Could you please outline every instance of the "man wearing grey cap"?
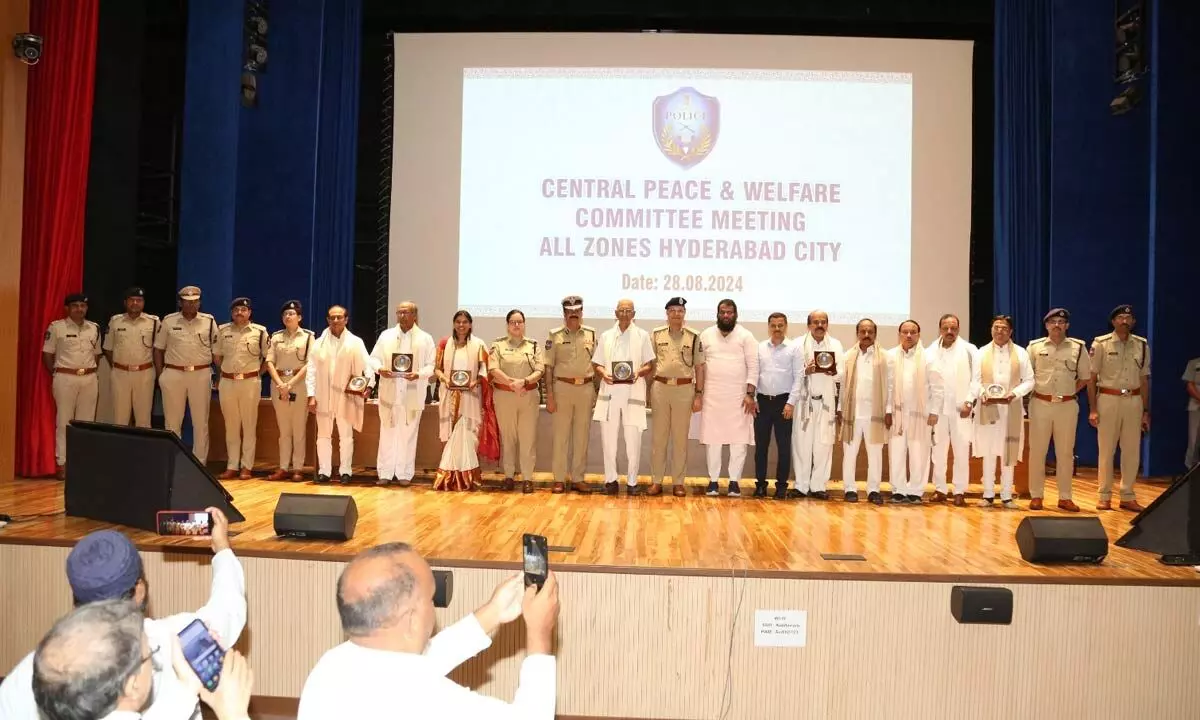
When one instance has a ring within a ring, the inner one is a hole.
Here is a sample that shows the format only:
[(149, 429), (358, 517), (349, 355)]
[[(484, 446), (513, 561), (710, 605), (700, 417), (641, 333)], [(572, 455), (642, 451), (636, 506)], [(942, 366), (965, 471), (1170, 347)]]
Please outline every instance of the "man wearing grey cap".
[[(194, 613), (182, 613), (158, 619), (146, 618), (143, 624), (153, 653), (153, 703), (141, 716), (147, 720), (174, 720), (199, 716), (196, 706), (196, 692), (185, 685), (171, 667), (171, 640), (187, 625), (199, 617), (228, 647), (235, 644), (245, 626), (247, 612), (243, 568), (229, 546), (228, 521), (219, 509), (207, 508), (213, 517), (212, 550), (212, 585), (208, 602)], [(66, 565), (67, 576), (76, 607), (99, 601), (121, 599), (130, 601), (144, 613), (148, 603), (148, 585), (140, 555), (127, 536), (113, 530), (101, 530), (83, 537), (68, 555)], [(0, 718), (7, 720), (38, 720), (39, 716), (33, 693), (34, 653), (30, 653), (9, 672), (0, 686)]]
[(181, 437), (185, 410), (190, 409), (193, 434), (192, 453), (202, 465), (207, 461), (209, 434), (208, 424), (211, 404), (213, 348), (217, 340), (217, 323), (211, 314), (199, 312), (201, 292), (197, 286), (185, 286), (178, 293), (180, 311), (164, 317), (155, 344), (155, 363), (162, 392), (164, 419), (167, 429)]
[(150, 427), (155, 385), (154, 344), (160, 322), (159, 317), (144, 312), (144, 290), (138, 286), (126, 289), (124, 296), (125, 313), (111, 316), (103, 343), (103, 351), (112, 370), (110, 380), (115, 425), (126, 426), (130, 423), (131, 414), (136, 427)]
[(1090, 356), (1083, 341), (1067, 337), (1070, 314), (1066, 309), (1056, 308), (1049, 311), (1043, 319), (1048, 336), (1030, 342), (1027, 350), (1034, 373), (1034, 384), (1028, 409), (1030, 442), (1029, 455), (1029, 486), (1031, 497), (1029, 509), (1035, 511), (1043, 509), (1047, 450), (1053, 437), (1056, 462), (1056, 481), (1059, 498), (1057, 508), (1069, 512), (1079, 512), (1079, 507), (1072, 501), (1072, 483), (1074, 467), (1074, 450), (1079, 410), (1077, 392), (1087, 386), (1089, 407), (1094, 406), (1096, 400), (1095, 386), (1092, 380)]
[(1123, 304), (1113, 309), (1109, 315), (1113, 332), (1094, 338), (1092, 346), (1092, 375), (1098, 394), (1089, 414), (1089, 423), (1098, 429), (1098, 461), (1099, 495), (1098, 510), (1110, 510), (1113, 481), (1113, 455), (1119, 446), (1121, 453), (1121, 482), (1119, 508), (1136, 513), (1144, 509), (1137, 501), (1133, 489), (1139, 467), (1142, 433), (1150, 430), (1149, 390), (1150, 356), (1147, 339), (1131, 333), (1136, 321), (1131, 305)]
[(43, 350), (43, 364), (52, 377), (52, 390), (56, 408), (55, 453), (58, 479), (65, 479), (66, 447), (66, 426), (72, 420), (94, 421), (98, 392), (98, 378), (96, 374), (101, 348), (101, 334), (97, 324), (87, 319), (88, 298), (80, 292), (66, 296), (64, 303), (66, 318), (53, 321), (45, 332)]

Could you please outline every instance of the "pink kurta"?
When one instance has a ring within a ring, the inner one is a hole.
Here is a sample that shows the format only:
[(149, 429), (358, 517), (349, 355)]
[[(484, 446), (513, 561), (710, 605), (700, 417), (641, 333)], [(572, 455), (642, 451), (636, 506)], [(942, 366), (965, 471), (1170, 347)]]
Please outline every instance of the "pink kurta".
[(744, 412), (743, 405), (748, 383), (756, 383), (758, 376), (758, 361), (757, 342), (749, 331), (738, 325), (726, 336), (715, 325), (701, 332), (700, 338), (705, 354), (705, 379), (698, 438), (705, 445), (754, 444), (753, 416)]

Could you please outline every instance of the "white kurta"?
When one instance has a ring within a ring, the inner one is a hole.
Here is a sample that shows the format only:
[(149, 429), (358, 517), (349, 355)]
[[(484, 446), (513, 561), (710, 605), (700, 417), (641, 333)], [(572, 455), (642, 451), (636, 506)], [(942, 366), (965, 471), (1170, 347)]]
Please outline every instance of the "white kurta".
[[(593, 354), (592, 363), (603, 367), (610, 375), (612, 362), (627, 361), (631, 363), (635, 374), (640, 371), (644, 364), (655, 360), (654, 346), (648, 333), (632, 323), (623, 333), (617, 324), (602, 334)], [(602, 382), (592, 420), (605, 422), (612, 417), (621, 416), (623, 424), (632, 425), (643, 431), (647, 427), (645, 410), (646, 406), (647, 379), (639, 376), (632, 384)], [(623, 412), (632, 400), (639, 411)]]
[[(931, 363), (918, 345), (906, 352), (898, 345), (887, 352), (889, 364), (889, 387), (887, 412), (893, 414), (893, 434), (920, 432), (926, 439), (929, 434), (928, 415), (941, 413), (943, 390), (938, 368)], [(918, 361), (924, 366), (924, 384), (918, 388)], [(897, 402), (897, 387), (900, 396)]]
[[(972, 398), (981, 398), (983, 385), (997, 383), (1008, 387), (1011, 379), (1011, 362), (1019, 363), (1019, 383), (1009, 391), (1017, 398), (1010, 403), (996, 405), (999, 415), (995, 424), (985, 425), (978, 422), (981, 414), (976, 408), (974, 434), (974, 453), (976, 457), (997, 456), (1003, 458), (1006, 432), (1009, 412), (1024, 413), (1021, 399), (1033, 389), (1034, 377), (1028, 354), (1025, 349), (1010, 342), (1001, 348), (991, 343), (980, 349), (974, 368), (971, 389)], [(992, 378), (982, 378), (983, 355), (992, 348)], [(1017, 453), (1019, 458), (1024, 440), (1023, 423)]]
[(316, 398), (318, 415), (330, 415), (335, 418), (342, 418), (351, 422), (355, 430), (361, 431), (364, 414), (365, 401), (362, 397), (350, 395), (344, 392), (350, 377), (365, 375), (373, 386), (374, 382), (373, 364), (361, 339), (346, 329), (338, 339), (327, 328), (315, 343), (307, 361), (306, 384), (308, 396)]
[[(197, 618), (201, 619), (229, 645), (236, 643), (245, 626), (247, 613), (244, 571), (232, 550), (223, 550), (212, 557), (212, 585), (208, 602), (194, 613), (182, 613), (159, 619), (145, 619), (144, 626), (151, 648), (156, 649), (155, 666), (163, 668), (153, 673), (153, 703), (142, 716), (147, 720), (178, 720), (182, 718), (199, 717), (196, 694), (187, 691), (172, 668), (170, 639)], [(33, 657), (32, 651), (9, 672), (0, 688), (0, 717), (4, 720), (39, 720), (40, 716), (32, 693)]]
[(705, 353), (706, 365), (704, 390), (701, 412), (693, 417), (699, 418), (698, 439), (704, 445), (754, 444), (753, 416), (744, 412), (743, 405), (747, 390), (747, 383), (755, 384), (758, 376), (758, 361), (757, 342), (751, 333), (739, 324), (726, 336), (715, 325), (701, 332), (700, 339)]
[(431, 335), (415, 325), (406, 333), (402, 332), (397, 324), (381, 333), (371, 352), (373, 370), (390, 370), (393, 353), (413, 353), (414, 370), (419, 379), (411, 381), (398, 378), (380, 378), (378, 395), (381, 426), (390, 427), (401, 421), (418, 422), (424, 406), (429, 382), (434, 373), (436, 345)]
[(491, 641), (472, 613), (432, 638), (423, 655), (364, 648), (349, 640), (324, 653), (308, 677), (301, 694), (297, 720), (337, 720), (344, 718), (404, 717), (409, 718), (444, 718), (552, 720), (555, 714), (556, 694), (556, 660), (552, 655), (529, 654), (522, 660), (517, 688), (512, 703), (475, 693), (447, 678), (447, 674), (463, 662), (490, 646)]

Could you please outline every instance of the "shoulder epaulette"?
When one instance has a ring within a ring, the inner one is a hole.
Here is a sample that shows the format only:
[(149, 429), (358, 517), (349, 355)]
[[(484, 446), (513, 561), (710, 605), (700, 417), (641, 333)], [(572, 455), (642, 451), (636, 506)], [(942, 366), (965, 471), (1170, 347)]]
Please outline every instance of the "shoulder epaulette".
[(1097, 342), (1106, 341), (1110, 339), (1114, 335), (1111, 332), (1095, 337), (1093, 342)]
[(1144, 343), (1148, 343), (1148, 340), (1144, 337), (1133, 334), (1131, 334), (1131, 337), (1136, 339)]
[(492, 342), (495, 343), (501, 343), (507, 340), (507, 336), (496, 337)]
[(654, 328), (652, 332), (656, 333), (664, 331), (669, 331), (669, 325), (659, 326)]
[(565, 328), (565, 326), (559, 326), (551, 329), (549, 334), (553, 335), (562, 332)]
[(234, 323), (230, 322), (227, 322), (229, 323), (223, 323), (219, 325), (218, 326), (218, 330), (222, 331), (229, 327)]

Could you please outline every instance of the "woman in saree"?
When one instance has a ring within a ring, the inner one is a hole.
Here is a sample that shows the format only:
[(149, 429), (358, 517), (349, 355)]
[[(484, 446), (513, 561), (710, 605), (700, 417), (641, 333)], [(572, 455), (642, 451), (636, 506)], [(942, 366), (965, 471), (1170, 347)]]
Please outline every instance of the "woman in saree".
[(439, 409), (439, 436), (444, 445), (433, 487), (439, 490), (474, 490), (480, 485), (480, 457), (495, 461), (499, 456), (499, 439), (490, 386), (488, 382), (488, 353), (486, 345), (472, 334), (473, 319), (469, 312), (460, 310), (454, 314), (452, 335), (439, 342), (435, 363), (435, 374), (441, 386)]

